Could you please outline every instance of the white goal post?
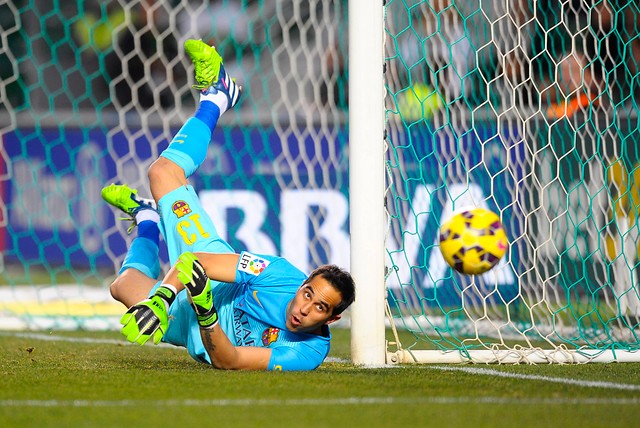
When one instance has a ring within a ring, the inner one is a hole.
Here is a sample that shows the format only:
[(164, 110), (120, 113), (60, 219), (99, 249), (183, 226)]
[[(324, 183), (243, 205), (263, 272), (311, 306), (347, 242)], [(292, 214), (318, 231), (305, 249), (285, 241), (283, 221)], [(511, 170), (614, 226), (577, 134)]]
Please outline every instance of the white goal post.
[(349, 0), (349, 89), (350, 99), (349, 112), (350, 222), (351, 246), (351, 271), (357, 286), (356, 299), (351, 308), (352, 338), (352, 359), (355, 364), (383, 364), (385, 360), (384, 289), (384, 268), (385, 264), (384, 245), (384, 213), (381, 206), (384, 199), (384, 164), (383, 153), (384, 120), (383, 101), (384, 93), (382, 77), (383, 71), (383, 19), (382, 0)]

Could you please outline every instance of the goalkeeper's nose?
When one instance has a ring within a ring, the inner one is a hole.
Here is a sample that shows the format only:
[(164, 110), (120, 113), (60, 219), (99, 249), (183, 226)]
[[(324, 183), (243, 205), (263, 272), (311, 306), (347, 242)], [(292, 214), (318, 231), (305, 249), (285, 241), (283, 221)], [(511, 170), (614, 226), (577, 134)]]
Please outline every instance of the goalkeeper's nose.
[(312, 306), (312, 303), (310, 302), (306, 302), (302, 304), (300, 308), (300, 314), (304, 316), (308, 315), (311, 310)]

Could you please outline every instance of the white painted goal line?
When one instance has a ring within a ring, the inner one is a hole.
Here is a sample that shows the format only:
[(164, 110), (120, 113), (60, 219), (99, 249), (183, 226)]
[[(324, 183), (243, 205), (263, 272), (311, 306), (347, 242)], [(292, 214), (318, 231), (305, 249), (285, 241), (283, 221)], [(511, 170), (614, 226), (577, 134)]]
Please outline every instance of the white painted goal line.
[(473, 374), (499, 377), (526, 380), (542, 381), (547, 382), (565, 384), (583, 387), (594, 388), (598, 388), (615, 389), (629, 391), (640, 391), (640, 384), (625, 384), (599, 381), (581, 380), (565, 378), (559, 378), (546, 376), (515, 373), (506, 372), (493, 369), (470, 367), (442, 366), (425, 366), (425, 368), (444, 371), (458, 371)]
[[(458, 371), (472, 374), (526, 380), (540, 381), (554, 383), (565, 384), (582, 387), (593, 388), (600, 388), (629, 391), (640, 391), (640, 385), (588, 380), (582, 380), (506, 372), (493, 369), (444, 365), (420, 365), (410, 366), (386, 365), (382, 367), (399, 369), (408, 368), (418, 368), (445, 371)], [(0, 332), (0, 336), (8, 336), (28, 338), (36, 340), (55, 341), (102, 344), (129, 345), (134, 345), (124, 340), (69, 337), (49, 334), (16, 332)], [(325, 362), (340, 362), (347, 363), (348, 361), (336, 358), (327, 358)], [(162, 343), (156, 346), (168, 348), (176, 348), (175, 346)], [(627, 404), (640, 403), (640, 398), (630, 402), (621, 404)], [(489, 397), (497, 400), (502, 398), (496, 397)], [(443, 399), (449, 399), (449, 397), (439, 397)], [(466, 397), (469, 399), (479, 399), (472, 397)], [(438, 397), (428, 397), (431, 399)]]

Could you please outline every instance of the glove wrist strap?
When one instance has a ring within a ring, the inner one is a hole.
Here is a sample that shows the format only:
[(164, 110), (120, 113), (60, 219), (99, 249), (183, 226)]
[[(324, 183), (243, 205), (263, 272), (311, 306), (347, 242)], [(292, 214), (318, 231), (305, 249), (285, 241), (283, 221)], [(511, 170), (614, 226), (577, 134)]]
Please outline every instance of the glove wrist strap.
[(216, 309), (212, 305), (212, 308), (205, 313), (201, 315), (197, 313), (197, 318), (201, 329), (210, 329), (214, 327), (218, 322), (218, 315)]
[(154, 295), (158, 296), (164, 300), (168, 309), (176, 298), (177, 290), (173, 285), (169, 284), (164, 284), (159, 286), (156, 291)]

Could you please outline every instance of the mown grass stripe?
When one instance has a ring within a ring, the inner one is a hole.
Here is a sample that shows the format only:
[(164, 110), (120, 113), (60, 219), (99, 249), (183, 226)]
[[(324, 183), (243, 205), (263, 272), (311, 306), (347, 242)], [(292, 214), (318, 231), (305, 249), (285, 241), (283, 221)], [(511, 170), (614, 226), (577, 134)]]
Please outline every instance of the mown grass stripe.
[(225, 407), (229, 406), (244, 407), (267, 406), (337, 406), (370, 405), (419, 404), (491, 404), (502, 405), (507, 404), (516, 405), (640, 405), (640, 398), (519, 398), (497, 397), (462, 397), (430, 396), (428, 397), (355, 397), (333, 398), (279, 399), (207, 399), (160, 400), (0, 400), (0, 407), (42, 407), (46, 408), (65, 407), (156, 407), (165, 408), (169, 406), (213, 407)]
[[(443, 371), (458, 371), (476, 375), (490, 376), (523, 380), (530, 380), (572, 385), (582, 387), (611, 389), (629, 391), (640, 391), (640, 385), (575, 379), (523, 374), (482, 368), (438, 365), (426, 365), (422, 366), (410, 366)], [(37, 340), (73, 342), (80, 343), (111, 344), (121, 345), (130, 343), (125, 340), (106, 339), (84, 338), (42, 334), (38, 333), (12, 332), (0, 332), (0, 335), (28, 338)], [(349, 363), (346, 360), (329, 357), (325, 362)], [(391, 368), (400, 368), (408, 366), (385, 365), (384, 367)], [(160, 344), (159, 347), (174, 347), (173, 345), (165, 344)]]

